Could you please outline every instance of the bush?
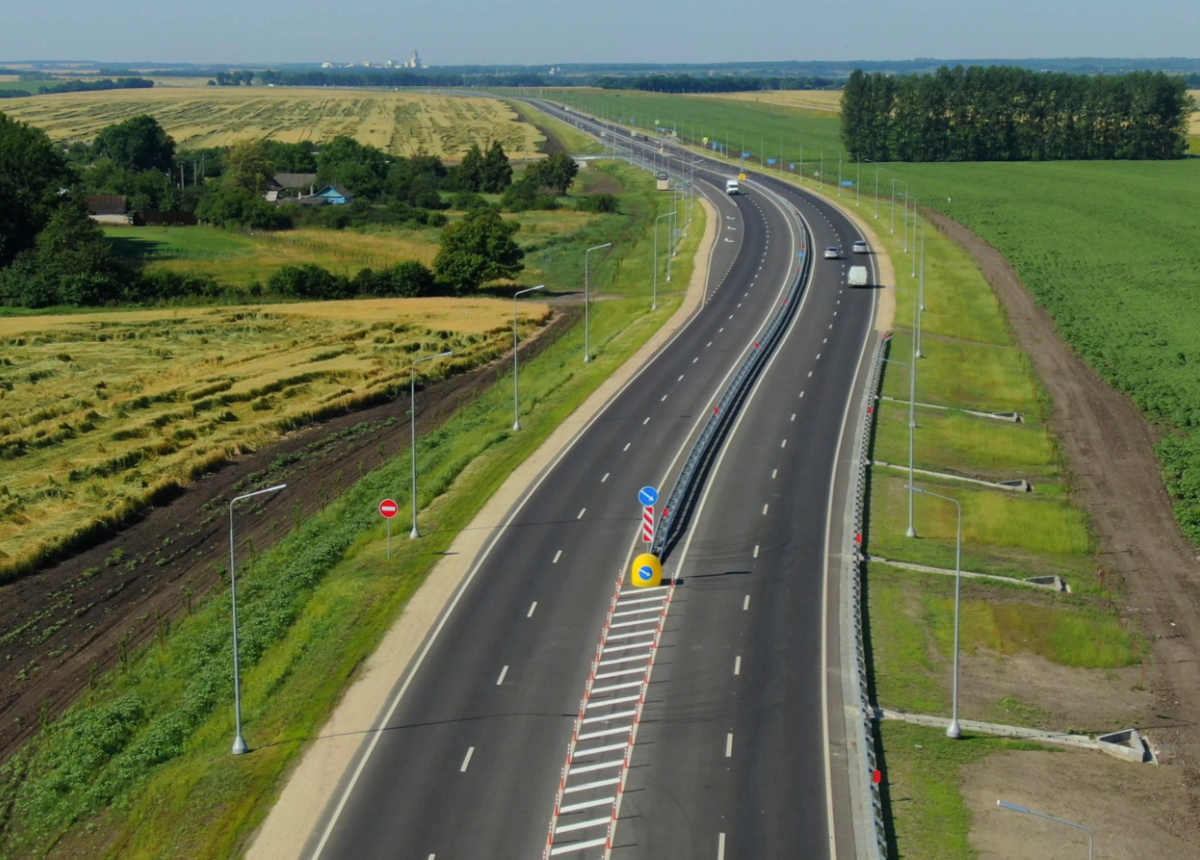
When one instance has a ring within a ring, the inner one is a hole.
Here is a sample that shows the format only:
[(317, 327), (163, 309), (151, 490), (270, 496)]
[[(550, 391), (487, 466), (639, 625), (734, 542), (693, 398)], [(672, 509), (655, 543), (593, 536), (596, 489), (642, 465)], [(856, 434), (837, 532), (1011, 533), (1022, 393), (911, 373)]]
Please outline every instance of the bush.
[(618, 214), (620, 210), (618, 198), (610, 194), (601, 194), (579, 198), (576, 203), (576, 208), (581, 211), (609, 214)]
[(376, 271), (368, 268), (361, 270), (354, 278), (352, 284), (354, 294), (387, 297), (421, 297), (433, 295), (435, 291), (435, 279), (432, 271), (418, 261), (405, 261), (394, 266)]
[(450, 208), (450, 204), (445, 201), (437, 191), (423, 191), (416, 196), (415, 203), (417, 208), (432, 210), (444, 210)]
[(137, 303), (158, 301), (189, 297), (215, 298), (221, 296), (225, 290), (210, 276), (170, 271), (142, 272), (125, 290), (123, 297), (125, 301)]
[(263, 198), (244, 188), (229, 186), (223, 186), (202, 198), (196, 208), (196, 216), (200, 220), (217, 226), (250, 229), (290, 229), (292, 223), (286, 212), (269, 203)]
[(469, 191), (462, 191), (453, 196), (451, 203), (451, 208), (460, 211), (469, 211), (474, 209), (488, 207), (488, 203), (483, 197), (476, 193)]
[(269, 280), (267, 286), (271, 292), (284, 296), (314, 299), (335, 299), (346, 298), (352, 295), (351, 283), (343, 276), (338, 276), (315, 264), (305, 264), (298, 266), (285, 266), (276, 271)]

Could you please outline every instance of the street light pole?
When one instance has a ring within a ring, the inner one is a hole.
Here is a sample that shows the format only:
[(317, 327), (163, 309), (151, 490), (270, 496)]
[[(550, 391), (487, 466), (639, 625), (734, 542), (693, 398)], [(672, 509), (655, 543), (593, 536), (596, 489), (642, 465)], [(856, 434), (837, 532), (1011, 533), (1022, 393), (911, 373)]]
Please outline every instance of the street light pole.
[(585, 252), (585, 336), (584, 363), (591, 362), (590, 351), (590, 282), (589, 255), (594, 251), (609, 247), (614, 243), (609, 242), (602, 245), (587, 249)]
[(1083, 825), (1050, 815), (1038, 812), (1022, 806), (1001, 800), (997, 800), (997, 806), (1015, 812), (1034, 816), (1079, 829), (1084, 831), (1087, 835), (1089, 843), (1088, 854), (1089, 860), (1093, 860), (1094, 844), (1094, 835), (1091, 829)]
[[(914, 408), (910, 399), (909, 436), (909, 480), (911, 484), (914, 479), (914, 445), (915, 423)], [(913, 494), (911, 489), (909, 493), (908, 518), (908, 528), (906, 532), (906, 537), (913, 538), (917, 536), (914, 525)], [(887, 362), (906, 367), (910, 370), (910, 387), (912, 378), (915, 374), (915, 365), (894, 359), (883, 359)]]
[(234, 507), (237, 502), (261, 495), (276, 492), (287, 488), (285, 483), (235, 497), (229, 504), (230, 542), (230, 568), (233, 636), (233, 658), (235, 705), (235, 738), (232, 748), (232, 755), (244, 755), (248, 750), (242, 731), (240, 688), (239, 642), (236, 585), (234, 518)]
[(514, 348), (513, 354), (514, 376), (514, 421), (513, 430), (522, 430), (519, 418), (519, 392), (518, 369), (518, 330), (517, 297), (530, 292), (545, 289), (545, 284), (514, 292), (513, 340)]
[(657, 310), (657, 287), (659, 263), (658, 260), (658, 223), (661, 219), (670, 217), (671, 213), (668, 212), (658, 216), (655, 220), (654, 239), (653, 291), (652, 296), (652, 310)]
[[(926, 257), (926, 224), (922, 221), (921, 230), (921, 257), (918, 304), (922, 315), (925, 311), (924, 292)], [(918, 359), (924, 357), (921, 350), (923, 315), (918, 320), (915, 346), (916, 350), (915, 354)]]
[(957, 528), (955, 574), (955, 610), (953, 656), (952, 700), (952, 720), (946, 731), (946, 736), (951, 739), (961, 739), (962, 735), (959, 723), (959, 666), (961, 593), (962, 508), (960, 502), (954, 498), (910, 485), (910, 490), (953, 503), (957, 511)]
[(917, 253), (916, 255), (916, 233), (918, 217), (917, 208), (919, 199), (915, 194), (913, 197), (913, 216), (912, 241), (913, 251), (911, 276), (915, 279), (917, 275), (916, 266)]
[(411, 490), (412, 524), (410, 539), (420, 538), (418, 527), (418, 497), (417, 474), (416, 421), (415, 386), (415, 375), (416, 365), (420, 363), (451, 355), (452, 351), (445, 352), (420, 358), (413, 361), (410, 367), (410, 416), (411, 438), (411, 453), (412, 467), (411, 472), (412, 486)]

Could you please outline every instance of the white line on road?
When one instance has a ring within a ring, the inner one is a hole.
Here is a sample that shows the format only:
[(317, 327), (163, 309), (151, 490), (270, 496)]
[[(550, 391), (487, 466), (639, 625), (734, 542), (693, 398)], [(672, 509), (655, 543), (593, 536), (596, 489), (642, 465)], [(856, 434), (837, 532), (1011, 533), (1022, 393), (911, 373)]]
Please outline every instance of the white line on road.
[(531, 605), (527, 614), (527, 618), (531, 618), (536, 610), (537, 605), (537, 601), (533, 601)]
[(777, 474), (777, 469), (773, 469), (772, 472), (771, 478), (774, 480), (776, 478)]
[(712, 343), (711, 341), (706, 344), (706, 348), (711, 347)]
[(608, 478), (610, 475), (610, 473), (604, 473), (606, 474), (602, 477), (601, 482), (602, 483), (606, 482)]
[(823, 344), (828, 342), (828, 338), (826, 338), (823, 340)]
[(745, 595), (743, 606), (744, 611), (748, 610), (750, 601), (750, 595)]
[(724, 327), (720, 327), (718, 331), (718, 333), (722, 333), (724, 329), (722, 328)]
[(781, 448), (786, 448), (787, 441), (788, 440), (784, 439), (781, 442)]
[(808, 372), (808, 377), (811, 378), (813, 374), (812, 370)]
[(558, 550), (555, 555), (553, 559), (552, 563), (557, 564), (562, 554), (562, 550)]
[(684, 375), (681, 374), (678, 378), (676, 382), (681, 381), (684, 379)]
[[(803, 398), (805, 394), (804, 390), (803, 392), (802, 390), (799, 395), (800, 398)], [(811, 376), (811, 372), (809, 375)]]
[(741, 663), (742, 659), (740, 655), (735, 658), (734, 672), (732, 673), (736, 676), (740, 674)]
[[(563, 793), (567, 794), (615, 784), (620, 783), (620, 777), (617, 777), (569, 787), (564, 789)], [(616, 731), (621, 731), (628, 732), (630, 728), (626, 727)], [(607, 801), (611, 804), (611, 798)]]
[(767, 514), (769, 508), (769, 504), (764, 504), (762, 514), (765, 515)]
[(698, 362), (698, 357), (697, 357), (693, 359), (693, 364)]
[(610, 797), (600, 798), (560, 807), (559, 811), (560, 815), (578, 811), (599, 806), (611, 806), (613, 801)]
[(732, 756), (733, 737), (733, 733), (731, 732), (727, 734), (727, 738), (725, 750), (725, 756), (728, 758)]
[(646, 417), (643, 423), (643, 427), (644, 426), (649, 423), (650, 417), (649, 415), (648, 417)]
[(460, 768), (460, 772), (466, 772), (475, 749), (472, 745), (468, 750)]
[(794, 422), (796, 417), (796, 413), (792, 413), (790, 420), (790, 421)]
[(760, 549), (759, 545), (756, 544), (754, 547), (753, 554), (753, 558), (758, 558), (759, 554), (759, 549)]
[(668, 395), (664, 394), (661, 399), (660, 402), (665, 402), (666, 398), (667, 400)]
[(628, 451), (631, 446), (631, 443), (627, 443), (623, 450), (624, 451)]
[(821, 356), (821, 353), (818, 353), (816, 356), (816, 358), (818, 361)]
[(718, 843), (717, 860), (724, 860), (725, 854), (725, 833), (719, 833)]
[(577, 517), (577, 520), (582, 518), (586, 512), (586, 508), (582, 508)]
[(502, 685), (507, 673), (509, 666), (505, 665), (502, 670), (495, 685), (499, 686)]

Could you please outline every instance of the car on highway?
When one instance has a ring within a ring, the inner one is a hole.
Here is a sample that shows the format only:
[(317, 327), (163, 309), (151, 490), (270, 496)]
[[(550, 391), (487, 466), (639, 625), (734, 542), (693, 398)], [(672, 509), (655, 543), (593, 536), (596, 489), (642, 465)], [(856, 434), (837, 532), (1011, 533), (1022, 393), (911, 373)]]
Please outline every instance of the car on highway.
[(824, 258), (828, 260), (835, 260), (841, 258), (841, 252), (839, 247), (835, 246), (830, 246), (824, 252)]
[(739, 181), (734, 179), (726, 180), (725, 187), (726, 193), (730, 195), (735, 195), (740, 193)]
[(862, 239), (856, 239), (853, 244), (853, 253), (858, 254), (863, 254), (870, 253), (866, 242)]

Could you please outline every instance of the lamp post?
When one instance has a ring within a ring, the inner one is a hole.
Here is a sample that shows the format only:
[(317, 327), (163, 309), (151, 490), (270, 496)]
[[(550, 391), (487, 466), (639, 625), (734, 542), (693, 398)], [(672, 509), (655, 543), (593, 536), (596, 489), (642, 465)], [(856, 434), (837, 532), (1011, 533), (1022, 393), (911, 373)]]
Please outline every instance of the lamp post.
[(657, 287), (659, 263), (658, 262), (658, 222), (664, 218), (669, 218), (671, 214), (669, 212), (658, 216), (655, 221), (654, 238), (654, 264), (653, 281), (652, 310), (657, 310)]
[[(910, 371), (909, 460), (910, 484), (913, 480), (914, 458), (914, 436), (917, 425), (915, 420), (917, 363), (916, 334), (920, 325), (920, 312), (916, 294), (909, 290), (897, 287), (893, 288), (913, 296), (914, 304), (913, 335), (913, 347)], [(912, 494), (910, 492), (909, 503), (909, 520), (906, 536), (910, 538), (917, 537), (914, 523)], [(895, 363), (905, 364), (896, 360)]]
[[(909, 476), (910, 484), (913, 480), (914, 470), (914, 446), (915, 418), (913, 414), (913, 407), (910, 401), (909, 434)], [(909, 505), (908, 526), (905, 536), (913, 538), (917, 536), (914, 524), (913, 497), (910, 489), (909, 496)], [(912, 364), (894, 359), (883, 359), (889, 363), (895, 363), (910, 370), (910, 379), (916, 373)]]
[(1082, 830), (1088, 835), (1088, 860), (1093, 860), (1094, 844), (1094, 835), (1091, 829), (1083, 825), (1053, 816), (1035, 811), (1025, 807), (1002, 800), (997, 800), (997, 806), (1015, 812), (1034, 816)]
[(545, 284), (514, 292), (513, 340), (514, 348), (513, 354), (514, 376), (514, 421), (513, 430), (522, 430), (519, 419), (519, 392), (518, 369), (518, 332), (517, 297), (530, 292), (545, 289)]
[(233, 636), (233, 658), (235, 705), (235, 738), (232, 748), (232, 755), (241, 755), (249, 751), (242, 732), (240, 689), (239, 643), (236, 586), (234, 516), (234, 507), (236, 503), (257, 496), (276, 492), (287, 488), (285, 483), (235, 497), (229, 504), (230, 540), (230, 568)]
[(910, 484), (907, 489), (953, 503), (957, 510), (957, 524), (955, 578), (955, 609), (953, 657), (952, 702), (952, 720), (946, 731), (946, 736), (951, 739), (960, 739), (962, 735), (958, 717), (959, 709), (959, 659), (961, 592), (962, 509), (959, 501), (954, 498), (916, 487)]
[(411, 428), (412, 490), (411, 502), (412, 512), (412, 528), (410, 534), (410, 539), (420, 538), (418, 527), (418, 497), (417, 474), (416, 422), (415, 385), (415, 377), (416, 365), (420, 363), (451, 355), (453, 351), (446, 351), (441, 353), (420, 358), (413, 361), (410, 367), (410, 424)]
[(589, 255), (594, 251), (609, 247), (613, 244), (612, 242), (590, 248), (585, 251), (585, 336), (584, 361), (586, 363), (591, 361), (590, 354), (590, 282)]
[[(894, 234), (894, 207), (896, 196), (896, 185), (897, 183), (905, 186), (904, 194), (907, 195), (907, 183), (893, 177), (893, 188), (891, 212), (891, 233)], [(907, 253), (907, 235), (905, 232), (905, 242), (904, 249)], [(906, 217), (906, 210), (905, 208), (905, 219)]]
[[(926, 257), (926, 224), (922, 221), (921, 228), (921, 256), (920, 275), (918, 291), (918, 303), (922, 316), (925, 311), (924, 292)], [(915, 354), (918, 359), (924, 357), (921, 350), (922, 328), (923, 318), (918, 316), (918, 326), (916, 334)]]
[(915, 194), (913, 197), (913, 210), (912, 219), (913, 223), (912, 234), (912, 243), (913, 251), (911, 276), (915, 279), (917, 275), (916, 266), (916, 231), (918, 218), (917, 209), (919, 199)]

